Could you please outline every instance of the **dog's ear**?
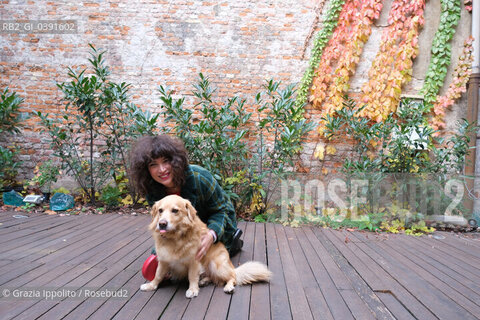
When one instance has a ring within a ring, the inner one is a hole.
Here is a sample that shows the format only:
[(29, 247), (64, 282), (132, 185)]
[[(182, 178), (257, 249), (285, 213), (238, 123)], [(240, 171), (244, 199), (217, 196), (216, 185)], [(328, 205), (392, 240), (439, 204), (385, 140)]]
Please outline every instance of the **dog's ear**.
[(188, 218), (193, 222), (196, 214), (196, 210), (193, 206), (190, 201), (185, 199), (185, 206)]
[(157, 215), (160, 204), (160, 201), (158, 201), (154, 203), (150, 212), (153, 219), (156, 215)]

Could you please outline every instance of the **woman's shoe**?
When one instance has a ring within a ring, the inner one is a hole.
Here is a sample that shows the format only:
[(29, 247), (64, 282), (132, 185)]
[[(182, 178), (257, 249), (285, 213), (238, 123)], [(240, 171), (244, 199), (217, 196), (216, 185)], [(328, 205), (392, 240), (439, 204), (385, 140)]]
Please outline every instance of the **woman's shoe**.
[(240, 238), (243, 233), (241, 229), (237, 229), (233, 237), (232, 245), (230, 249), (230, 256), (232, 257), (238, 253), (239, 252), (240, 252), (243, 246), (243, 240), (240, 239)]

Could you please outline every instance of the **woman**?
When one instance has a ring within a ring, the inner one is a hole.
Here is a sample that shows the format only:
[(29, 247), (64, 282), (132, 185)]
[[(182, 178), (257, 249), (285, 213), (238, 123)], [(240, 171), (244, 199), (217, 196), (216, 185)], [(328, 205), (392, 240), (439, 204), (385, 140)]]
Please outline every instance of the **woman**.
[(240, 238), (242, 232), (237, 228), (235, 211), (233, 206), (225, 192), (220, 186), (210, 172), (200, 166), (188, 164), (188, 158), (186, 150), (180, 139), (165, 135), (146, 136), (139, 139), (132, 148), (130, 162), (131, 177), (139, 193), (145, 196), (150, 205), (170, 194), (177, 194), (189, 200), (195, 208), (199, 217), (209, 227), (209, 232), (202, 237), (196, 257), (199, 261), (214, 242), (220, 241), (225, 245), (231, 256), (235, 254), (241, 249), (243, 242)]

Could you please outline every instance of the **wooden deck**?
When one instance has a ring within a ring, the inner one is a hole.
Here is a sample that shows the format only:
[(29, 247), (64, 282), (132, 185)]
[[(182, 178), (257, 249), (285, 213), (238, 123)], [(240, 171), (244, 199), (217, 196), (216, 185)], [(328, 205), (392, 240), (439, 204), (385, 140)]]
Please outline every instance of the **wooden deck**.
[[(237, 287), (235, 293), (230, 296), (212, 285), (202, 288), (198, 297), (191, 300), (185, 298), (186, 283), (166, 283), (153, 293), (139, 292), (139, 287), (144, 282), (140, 269), (154, 244), (145, 228), (151, 218), (147, 216), (124, 216), (115, 214), (74, 216), (60, 216), (34, 215), (27, 218), (13, 218), (14, 212), (0, 212), (0, 291), (11, 296), (0, 298), (0, 319), (262, 319), (478, 319), (480, 315), (480, 241), (447, 233), (437, 233), (441, 239), (341, 231), (317, 228), (291, 228), (273, 224), (242, 223), (245, 245), (243, 251), (233, 259), (234, 265), (253, 259), (266, 262), (275, 275), (270, 284)], [(62, 299), (46, 300), (46, 292), (57, 292), (60, 288), (72, 290), (79, 296)], [(118, 298), (85, 298), (80, 291), (88, 289), (107, 293), (118, 292)], [(36, 294), (41, 293), (41, 298), (11, 298), (16, 289)]]

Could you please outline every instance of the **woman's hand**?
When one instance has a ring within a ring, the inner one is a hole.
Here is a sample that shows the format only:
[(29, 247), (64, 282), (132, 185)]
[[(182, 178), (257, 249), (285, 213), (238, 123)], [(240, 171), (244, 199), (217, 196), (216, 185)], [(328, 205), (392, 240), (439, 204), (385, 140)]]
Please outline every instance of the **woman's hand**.
[(212, 233), (210, 232), (208, 232), (204, 234), (201, 239), (201, 243), (196, 255), (196, 260), (201, 260), (208, 251), (211, 246), (214, 242), (214, 237)]

